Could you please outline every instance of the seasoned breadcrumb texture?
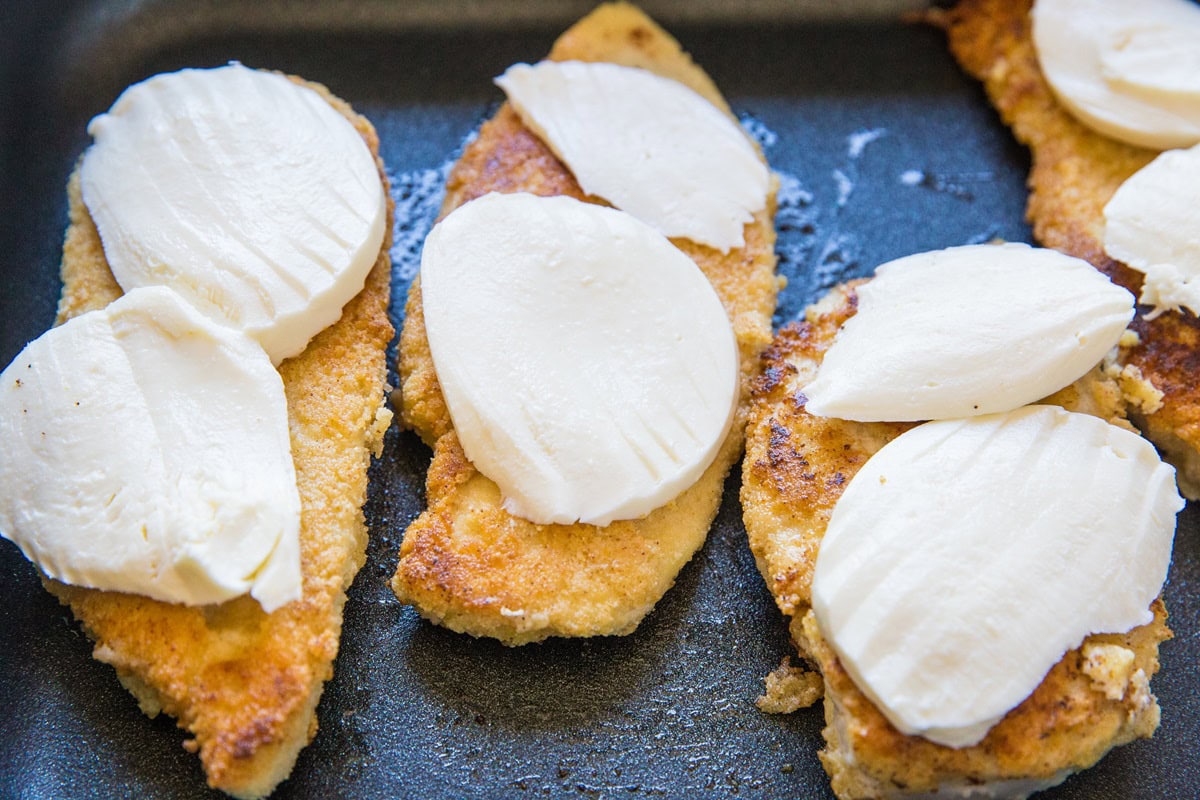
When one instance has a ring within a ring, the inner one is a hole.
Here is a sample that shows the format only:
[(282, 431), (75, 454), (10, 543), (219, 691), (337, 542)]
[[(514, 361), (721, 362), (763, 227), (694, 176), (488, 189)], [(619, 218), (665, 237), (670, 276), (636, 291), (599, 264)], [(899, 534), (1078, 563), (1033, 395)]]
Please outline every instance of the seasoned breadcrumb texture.
[(1140, 369), (1134, 364), (1125, 364), (1113, 377), (1120, 387), (1130, 406), (1143, 414), (1154, 414), (1163, 407), (1164, 393), (1156, 388), (1142, 373)]
[[(411, 284), (400, 341), (401, 419), (435, 451), (427, 478), (427, 509), (407, 529), (392, 586), (398, 598), (434, 622), (451, 629), (518, 645), (555, 636), (619, 635), (631, 632), (673, 583), (678, 572), (702, 544), (718, 508), (727, 471), (741, 452), (746, 398), (758, 367), (758, 354), (771, 338), (770, 324), (779, 284), (774, 273), (774, 185), (767, 206), (745, 228), (746, 247), (726, 254), (679, 238), (672, 242), (695, 261), (713, 285), (731, 321), (740, 348), (742, 406), (713, 463), (689, 490), (641, 519), (617, 521), (603, 527), (587, 525), (536, 525), (503, 510), (498, 486), (475, 470), (461, 449), (437, 381), (424, 326), (419, 279)], [(492, 191), (568, 196), (588, 201), (570, 172), (505, 103), (467, 148), (448, 179), (443, 215), (464, 203)], [(618, 3), (601, 6), (558, 38), (549, 58), (603, 61), (644, 68), (685, 83), (728, 114), (728, 107), (708, 77), (691, 60), (675, 40), (633, 6)]]
[(756, 700), (757, 707), (765, 713), (779, 714), (788, 713), (811, 706), (824, 696), (824, 685), (819, 672), (793, 665), (790, 657), (785, 656), (780, 665), (765, 677), (765, 693)]
[(1136, 654), (1127, 648), (1113, 644), (1088, 643), (1081, 650), (1083, 672), (1092, 680), (1095, 687), (1111, 700), (1120, 700), (1130, 689), (1135, 667)]
[[(855, 313), (857, 282), (836, 287), (799, 322), (784, 327), (763, 356), (763, 372), (755, 385), (748, 424), (741, 499), (749, 541), (757, 563), (780, 610), (791, 618), (790, 631), (801, 655), (819, 668), (825, 684), (826, 748), (820, 755), (838, 798), (918, 797), (936, 791), (938, 796), (1015, 797), (1054, 785), (1073, 772), (1090, 766), (1112, 747), (1152, 734), (1158, 723), (1158, 707), (1147, 686), (1158, 667), (1158, 643), (1170, 637), (1162, 601), (1153, 603), (1154, 621), (1125, 634), (1092, 636), (1053, 667), (1039, 687), (974, 746), (954, 749), (899, 732), (855, 685), (820, 632), (811, 609), (811, 585), (818, 549), (833, 508), (845, 487), (869, 457), (913, 425), (909, 423), (861, 423), (808, 415), (804, 391), (840, 326)], [(1120, 423), (1130, 405), (1117, 382), (1099, 367), (1044, 401)], [(1120, 696), (1113, 697), (1103, 668), (1117, 672), (1116, 659), (1095, 648), (1111, 645), (1133, 654), (1133, 668)]]
[[(164, 603), (140, 596), (75, 587), (48, 580), (42, 582), (71, 610), (95, 643), (94, 657), (113, 666), (121, 682), (150, 717), (164, 710), (193, 735), (184, 747), (199, 754), (210, 786), (241, 798), (265, 797), (290, 773), (300, 749), (316, 734), (315, 710), (338, 648), (346, 590), (365, 559), (366, 530), (362, 513), (371, 452), (377, 452), (391, 412), (383, 407), (386, 374), (385, 349), (394, 332), (388, 318), (392, 202), (389, 194), (385, 242), (361, 292), (345, 306), (341, 319), (314, 338), (304, 352), (280, 364), (287, 402), (292, 451), (302, 509), (300, 533), (303, 598), (268, 614), (248, 595), (217, 605), (194, 607)], [(57, 322), (103, 307), (122, 294), (106, 262), (97, 230), (81, 198), (77, 169), (68, 186), (70, 220), (62, 263), (63, 290)], [(292, 79), (314, 89), (352, 122), (375, 156), (381, 180), (387, 185), (374, 128), (322, 86)]]
[[(1040, 71), (1032, 40), (1029, 13), (1032, 0), (964, 0), (948, 10), (931, 12), (927, 17), (946, 31), (951, 51), (965, 71), (982, 82), (991, 101), (1018, 141), (1030, 148), (1032, 159), (1027, 215), (1039, 243), (1086, 260), (1139, 296), (1143, 275), (1106, 255), (1103, 246), (1103, 208), (1122, 183), (1154, 158), (1158, 152), (1118, 142), (1088, 128), (1059, 104)], [(1131, 410), (1130, 418), (1153, 443), (1176, 468), (1180, 491), (1189, 499), (1200, 499), (1200, 383), (1193, 377), (1200, 373), (1200, 319), (1189, 313), (1164, 313), (1151, 320), (1141, 308), (1132, 325), (1140, 341), (1123, 351), (1123, 363), (1135, 367), (1140, 375), (1162, 393), (1161, 404), (1151, 401)]]

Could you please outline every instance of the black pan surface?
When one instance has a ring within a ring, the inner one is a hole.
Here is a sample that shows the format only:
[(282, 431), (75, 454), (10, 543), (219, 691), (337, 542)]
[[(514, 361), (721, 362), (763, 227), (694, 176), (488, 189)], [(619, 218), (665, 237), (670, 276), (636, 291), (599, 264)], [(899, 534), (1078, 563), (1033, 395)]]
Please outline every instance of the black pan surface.
[[(319, 709), (320, 731), (275, 797), (297, 797), (833, 797), (816, 756), (822, 723), (820, 707), (781, 717), (761, 714), (754, 705), (762, 679), (789, 651), (785, 627), (753, 565), (740, 517), (736, 468), (710, 539), (642, 627), (629, 637), (559, 641), (513, 649), (437, 629), (397, 602), (387, 586), (405, 526), (423, 507), (423, 473), (431, 453), (413, 435), (392, 429), (373, 472), (367, 515), (372, 537), (367, 564), (351, 588), (340, 655)], [(369, 18), (324, 35), (280, 17), (276, 26), (255, 31), (198, 24), (219, 2), (192, 4), (187, 26), (154, 15), (180, 9), (179, 3), (116, 3), (100, 14), (93, 3), (15, 4), (0, 11), (0, 321), (0, 364), (51, 324), (59, 288), (57, 270), (66, 218), (65, 180), (87, 141), (85, 122), (108, 107), (123, 87), (157, 72), (229, 61), (293, 72), (326, 84), (375, 123), (398, 203), (392, 317), (398, 328), (422, 240), (439, 205), (442, 180), (463, 142), (494, 109), (500, 96), (490, 79), (515, 61), (535, 61), (545, 53), (565, 20), (482, 27), (373, 26)], [(1028, 158), (994, 116), (977, 85), (957, 71), (938, 32), (895, 21), (730, 24), (686, 16), (668, 25), (716, 80), (781, 175), (780, 270), (788, 279), (775, 324), (793, 319), (828, 286), (906, 253), (998, 238), (1029, 241), (1023, 215)], [(69, 613), (41, 589), (34, 570), (10, 543), (0, 542), (0, 796), (16, 798), (209, 797), (200, 767), (170, 719), (143, 717), (108, 667), (90, 659), (90, 645)], [(1191, 506), (1181, 516), (1166, 598), (1176, 638), (1162, 647), (1162, 671), (1153, 684), (1164, 710), (1156, 738), (1131, 744), (1042, 797), (1063, 799), (1200, 797), (1200, 601), (1200, 517)], [(134, 9), (139, 25), (120, 23)]]

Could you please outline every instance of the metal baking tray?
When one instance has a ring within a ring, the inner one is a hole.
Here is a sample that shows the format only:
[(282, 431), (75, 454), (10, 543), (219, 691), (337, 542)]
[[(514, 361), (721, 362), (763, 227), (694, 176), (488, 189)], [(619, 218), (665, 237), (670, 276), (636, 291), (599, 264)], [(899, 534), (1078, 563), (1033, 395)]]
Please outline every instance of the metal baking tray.
[[(736, 468), (708, 542), (637, 632), (627, 637), (556, 641), (513, 649), (435, 628), (398, 603), (387, 586), (405, 526), (423, 507), (423, 473), (431, 454), (413, 435), (393, 429), (371, 475), (369, 560), (350, 590), (340, 654), (319, 709), (320, 731), (275, 797), (695, 797), (833, 797), (817, 758), (823, 714), (818, 706), (786, 716), (765, 715), (753, 705), (765, 675), (790, 651), (785, 627), (753, 565), (740, 517)], [(65, 180), (88, 141), (84, 125), (127, 85), (160, 71), (228, 62), (286, 70), (326, 84), (375, 122), (398, 201), (392, 315), (398, 328), (422, 240), (439, 205), (441, 184), (462, 143), (499, 104), (491, 79), (513, 62), (536, 60), (590, 1), (506, 3), (483, 0), (341, 3), (115, 2), (7, 3), (0, 12), (0, 364), (51, 324), (59, 291), (58, 266), (66, 221)], [(901, 22), (896, 1), (861, 4), (852, 20), (845, 4), (760, 2), (746, 4), (653, 2), (648, 5), (715, 79), (782, 177), (779, 234), (780, 272), (789, 279), (775, 323), (790, 321), (831, 284), (911, 252), (996, 238), (1029, 241), (1023, 216), (1028, 158), (992, 113), (979, 87), (957, 70), (938, 31)], [(110, 668), (92, 660), (90, 644), (68, 612), (47, 594), (15, 546), (0, 542), (0, 797), (213, 797), (172, 719), (143, 717)], [(1200, 515), (1194, 505), (1182, 513), (1166, 597), (1176, 638), (1162, 646), (1162, 671), (1152, 684), (1164, 710), (1156, 738), (1124, 746), (1044, 798), (1183, 798), (1200, 793)]]

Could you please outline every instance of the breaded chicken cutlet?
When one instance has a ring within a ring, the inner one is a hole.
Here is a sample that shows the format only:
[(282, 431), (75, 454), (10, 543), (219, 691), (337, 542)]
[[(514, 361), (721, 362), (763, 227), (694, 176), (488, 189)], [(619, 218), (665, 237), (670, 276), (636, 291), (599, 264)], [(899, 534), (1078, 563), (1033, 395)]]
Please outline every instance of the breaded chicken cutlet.
[[(454, 630), (518, 645), (555, 636), (576, 637), (630, 633), (673, 583), (678, 572), (702, 544), (720, 503), (725, 475), (743, 447), (744, 402), (714, 461), (691, 488), (642, 519), (617, 521), (601, 528), (589, 524), (537, 525), (504, 511), (498, 486), (471, 466), (457, 439), (437, 381), (424, 326), (420, 285), (414, 280), (407, 304), (398, 357), (402, 384), (402, 421), (435, 450), (427, 479), (427, 510), (407, 528), (392, 585), (398, 597), (429, 619)], [(679, 238), (672, 242), (696, 262), (713, 285), (734, 327), (741, 361), (741, 399), (746, 400), (762, 348), (769, 342), (778, 284), (774, 272), (774, 189), (766, 205), (744, 229), (745, 247), (725, 253)], [(506, 103), (482, 128), (450, 175), (442, 215), (488, 192), (526, 192), (587, 200), (572, 174)], [(549, 56), (553, 60), (601, 61), (642, 68), (686, 84), (727, 114), (729, 108), (711, 81), (668, 34), (633, 6), (620, 3), (601, 6), (559, 37)]]
[[(316, 336), (300, 354), (279, 364), (286, 396), (292, 454), (301, 504), (300, 550), (303, 597), (268, 614), (248, 595), (210, 607), (171, 604), (136, 595), (82, 588), (44, 579), (45, 586), (71, 609), (95, 644), (94, 657), (115, 667), (119, 679), (151, 717), (164, 710), (193, 736), (187, 748), (198, 751), (210, 786), (244, 799), (267, 796), (291, 771), (300, 750), (317, 733), (316, 707), (338, 651), (346, 591), (365, 559), (366, 531), (362, 512), (371, 453), (378, 453), (391, 415), (384, 405), (386, 373), (385, 349), (394, 332), (388, 318), (392, 202), (389, 195), (385, 241), (361, 292), (344, 307), (341, 319)], [(68, 184), (70, 216), (62, 264), (63, 289), (57, 323), (105, 306), (122, 294), (105, 258), (99, 234), (81, 196), (78, 169)], [(324, 87), (294, 79), (316, 91), (349, 120), (369, 146), (386, 187), (376, 134), (370, 123)]]
[[(977, 745), (956, 749), (899, 732), (855, 684), (819, 631), (811, 606), (812, 581), (819, 547), (834, 507), (850, 480), (872, 455), (914, 423), (862, 423), (809, 415), (803, 394), (840, 326), (856, 312), (855, 282), (837, 288), (807, 312), (805, 320), (785, 326), (763, 356), (763, 374), (755, 385), (747, 427), (741, 496), (746, 527), (755, 560), (780, 610), (790, 618), (790, 632), (802, 656), (821, 671), (825, 686), (826, 749), (819, 754), (841, 800), (935, 796), (1020, 797), (1058, 783), (1074, 772), (1091, 766), (1111, 748), (1154, 732), (1159, 722), (1159, 707), (1148, 686), (1158, 667), (1158, 643), (1171, 637), (1161, 599), (1153, 604), (1154, 621), (1122, 635), (1092, 635), (1055, 665), (1032, 695), (1005, 716)], [(1117, 382), (1098, 368), (1044, 401), (1123, 425), (1127, 402)], [(1132, 665), (1120, 666), (1127, 650), (1133, 654)]]
[[(1031, 32), (1031, 0), (964, 0), (947, 11), (931, 13), (930, 19), (946, 31), (951, 51), (965, 71), (982, 82), (990, 100), (1018, 140), (1029, 148), (1032, 156), (1027, 214), (1037, 240), (1043, 245), (1086, 260), (1138, 296), (1143, 275), (1106, 255), (1103, 244), (1104, 228), (1103, 208), (1123, 182), (1153, 159), (1158, 152), (1125, 144), (1096, 132), (1073, 117), (1056, 99), (1039, 67)], [(1200, 319), (1187, 312), (1169, 312), (1150, 320), (1141, 308), (1131, 327), (1142, 340), (1125, 358), (1163, 393), (1162, 407), (1151, 414), (1132, 409), (1130, 418), (1176, 468), (1181, 494), (1190, 499), (1200, 498), (1200, 384), (1194, 379), (1200, 368)]]

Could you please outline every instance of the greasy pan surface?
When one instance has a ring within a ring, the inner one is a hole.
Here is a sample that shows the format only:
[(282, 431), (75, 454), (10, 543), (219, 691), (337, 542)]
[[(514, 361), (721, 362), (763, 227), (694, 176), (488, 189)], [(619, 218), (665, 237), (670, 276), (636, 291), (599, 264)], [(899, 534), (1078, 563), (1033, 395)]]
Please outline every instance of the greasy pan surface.
[[(831, 795), (816, 756), (822, 723), (820, 707), (783, 717), (763, 715), (752, 705), (765, 674), (789, 651), (784, 625), (754, 568), (741, 523), (735, 470), (709, 542), (638, 631), (626, 638), (552, 642), (513, 650), (434, 628), (397, 603), (388, 586), (404, 528), (422, 507), (423, 471), (431, 453), (413, 435), (392, 430), (373, 473), (367, 516), (372, 536), (367, 563), (350, 592), (341, 652), (319, 710), (320, 731), (275, 797), (340, 796), (826, 797)], [(938, 32), (886, 22), (859, 25), (723, 27), (665, 21), (763, 142), (768, 159), (783, 177), (779, 218), (781, 271), (789, 278), (776, 323), (789, 321), (828, 286), (907, 253), (999, 237), (1028, 241), (1023, 215), (1027, 158), (995, 118), (976, 85), (957, 71)], [(238, 60), (323, 82), (376, 124), (398, 204), (392, 314), (398, 329), (420, 242), (436, 211), (446, 166), (501, 96), (489, 81), (511, 63), (543, 56), (559, 28), (512, 30), (361, 29), (353, 35), (204, 33), (147, 49), (120, 26), (99, 31), (91, 49), (61, 43), (87, 41), (72, 4), (16, 4), (0, 12), (0, 364), (6, 364), (54, 319), (68, 171), (88, 141), (84, 128), (128, 84), (161, 71)], [(14, 545), (0, 542), (0, 797), (203, 797), (212, 795), (171, 719), (145, 719), (65, 611), (45, 591)], [(1182, 514), (1166, 598), (1176, 639), (1162, 646), (1162, 671), (1153, 684), (1163, 707), (1163, 724), (1154, 740), (1134, 742), (1043, 798), (1178, 798), (1195, 796), (1200, 786), (1200, 697), (1200, 517), (1191, 507)]]

